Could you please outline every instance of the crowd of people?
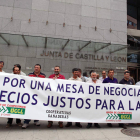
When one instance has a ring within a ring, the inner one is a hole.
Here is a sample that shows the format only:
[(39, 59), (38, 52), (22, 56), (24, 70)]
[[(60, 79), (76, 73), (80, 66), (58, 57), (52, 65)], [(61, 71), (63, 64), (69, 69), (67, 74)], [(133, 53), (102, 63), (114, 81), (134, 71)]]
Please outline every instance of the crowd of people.
[[(118, 84), (116, 83), (130, 85), (135, 85), (135, 81), (132, 76), (131, 78), (130, 75), (130, 71), (126, 70), (124, 72), (124, 76), (121, 81), (117, 82), (119, 81), (115, 78), (114, 77), (114, 70), (109, 68), (108, 73), (106, 71), (102, 71), (102, 75), (100, 78), (99, 75), (93, 70), (91, 70), (89, 74), (90, 75), (89, 78), (87, 72), (84, 72), (82, 76), (82, 70), (78, 68), (74, 68), (73, 70), (72, 68), (72, 77), (71, 77), (67, 80), (72, 80), (84, 82), (95, 84), (98, 83), (111, 83)], [(33, 77), (46, 78), (46, 76), (45, 74), (41, 72), (41, 66), (40, 64), (36, 64), (34, 67), (34, 71), (33, 72), (28, 74), (28, 76)], [(59, 66), (55, 66), (54, 70), (54, 74), (51, 75), (47, 78), (58, 79), (65, 79), (65, 76), (60, 74), (60, 68)], [(13, 67), (13, 74), (26, 75), (25, 73), (21, 71), (21, 65), (19, 64), (15, 64)], [(23, 124), (22, 124), (20, 119), (16, 119), (16, 122), (18, 126), (22, 126), (24, 129), (28, 127), (30, 120), (25, 119)], [(12, 124), (13, 119), (12, 118), (8, 118), (8, 121), (6, 126), (7, 128), (11, 126)], [(0, 61), (0, 72), (4, 72), (3, 70), (4, 62), (2, 61)], [(48, 123), (47, 127), (50, 128), (52, 127), (53, 123), (53, 121), (48, 121)], [(34, 124), (37, 126), (40, 126), (40, 124), (39, 120), (34, 120)], [(126, 125), (122, 123), (119, 123), (119, 126), (125, 129), (127, 129)], [(76, 122), (75, 125), (80, 128), (82, 128), (82, 125), (79, 123), (81, 122)], [(66, 126), (64, 127), (68, 127), (72, 126), (72, 122), (67, 122)], [(63, 128), (63, 122), (58, 122), (60, 128)], [(88, 123), (87, 126), (87, 128), (91, 128), (92, 127), (92, 123)], [(98, 128), (100, 128), (100, 126), (98, 123), (94, 123), (94, 126)], [(110, 127), (112, 127), (112, 124), (110, 123), (106, 124)]]

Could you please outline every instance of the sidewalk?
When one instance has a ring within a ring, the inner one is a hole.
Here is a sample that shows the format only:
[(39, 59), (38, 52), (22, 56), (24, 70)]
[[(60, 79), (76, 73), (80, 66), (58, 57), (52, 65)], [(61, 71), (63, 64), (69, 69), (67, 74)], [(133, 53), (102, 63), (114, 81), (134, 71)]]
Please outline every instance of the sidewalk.
[[(7, 119), (3, 118), (0, 118), (0, 140), (140, 140), (140, 137), (132, 137), (125, 135), (122, 133), (121, 132), (121, 128), (118, 127), (118, 124), (113, 124), (113, 128), (109, 128), (106, 124), (100, 124), (102, 128), (99, 129), (94, 127), (94, 124), (93, 127), (90, 129), (86, 129), (86, 124), (82, 124), (83, 126), (84, 127), (80, 129), (74, 126), (68, 128), (63, 127), (65, 128), (60, 129), (57, 124), (59, 123), (55, 122), (52, 128), (48, 129), (47, 126), (47, 121), (40, 121), (41, 125), (42, 126), (34, 126), (33, 121), (31, 121), (29, 127), (26, 129), (22, 129), (15, 124), (15, 118), (12, 126), (10, 128), (6, 128)], [(134, 125), (132, 125), (127, 128), (133, 128), (139, 130), (140, 130), (140, 126)]]

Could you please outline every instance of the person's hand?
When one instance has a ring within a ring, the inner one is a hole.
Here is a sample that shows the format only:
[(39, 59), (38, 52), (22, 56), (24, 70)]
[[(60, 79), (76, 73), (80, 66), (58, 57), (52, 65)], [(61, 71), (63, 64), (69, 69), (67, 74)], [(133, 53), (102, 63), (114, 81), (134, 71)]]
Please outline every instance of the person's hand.
[(57, 77), (53, 77), (53, 80), (57, 79), (55, 78)]

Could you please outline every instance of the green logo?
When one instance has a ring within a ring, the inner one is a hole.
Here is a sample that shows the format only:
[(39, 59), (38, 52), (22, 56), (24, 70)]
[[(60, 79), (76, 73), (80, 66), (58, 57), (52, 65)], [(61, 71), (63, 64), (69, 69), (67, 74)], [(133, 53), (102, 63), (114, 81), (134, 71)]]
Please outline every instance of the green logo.
[(2, 113), (5, 113), (7, 110), (7, 108), (2, 106), (0, 109), (1, 114)]
[(132, 114), (118, 114), (120, 120), (132, 120)]
[(12, 114), (17, 114), (24, 115), (25, 113), (25, 108), (18, 108), (10, 107), (6, 107), (2, 106), (0, 109), (0, 113), (5, 113), (7, 110), (8, 112), (6, 113)]
[(115, 120), (119, 118), (120, 117), (116, 114), (108, 114), (108, 117), (105, 119), (110, 120)]
[(132, 114), (115, 114), (109, 113), (106, 119), (107, 120), (132, 120)]

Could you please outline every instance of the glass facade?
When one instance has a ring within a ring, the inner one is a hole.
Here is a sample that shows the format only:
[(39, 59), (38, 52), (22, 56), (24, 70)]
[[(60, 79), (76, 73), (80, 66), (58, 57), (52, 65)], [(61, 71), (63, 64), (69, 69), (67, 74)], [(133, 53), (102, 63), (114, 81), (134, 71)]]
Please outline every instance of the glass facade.
[[(137, 29), (140, 30), (140, 0), (127, 0), (127, 15), (129, 16), (128, 21), (130, 22), (126, 25), (128, 25), (128, 28), (132, 28), (132, 29), (136, 27), (137, 25)], [(130, 23), (131, 26), (129, 26)]]
[(121, 55), (126, 53), (127, 47), (126, 45), (116, 44), (105, 43), (99, 42), (88, 41), (76, 40), (72, 40), (57, 38), (45, 37), (37, 36), (21, 35), (15, 34), (11, 34), (1, 33), (0, 36), (0, 44), (4, 45), (8, 45), (21, 46), (34, 47), (39, 48), (62, 49), (66, 48), (67, 50), (78, 51), (94, 52), (106, 53), (113, 54), (113, 53)]
[[(128, 67), (129, 71), (130, 69), (131, 75), (135, 80), (136, 82), (140, 81), (140, 36), (139, 32), (140, 28), (140, 0), (127, 0), (127, 28), (130, 29), (134, 29), (133, 33), (131, 35), (129, 31), (127, 39), (127, 44), (129, 44), (130, 45), (128, 49), (127, 59), (128, 65), (127, 63)], [(136, 33), (135, 31), (136, 29)]]

